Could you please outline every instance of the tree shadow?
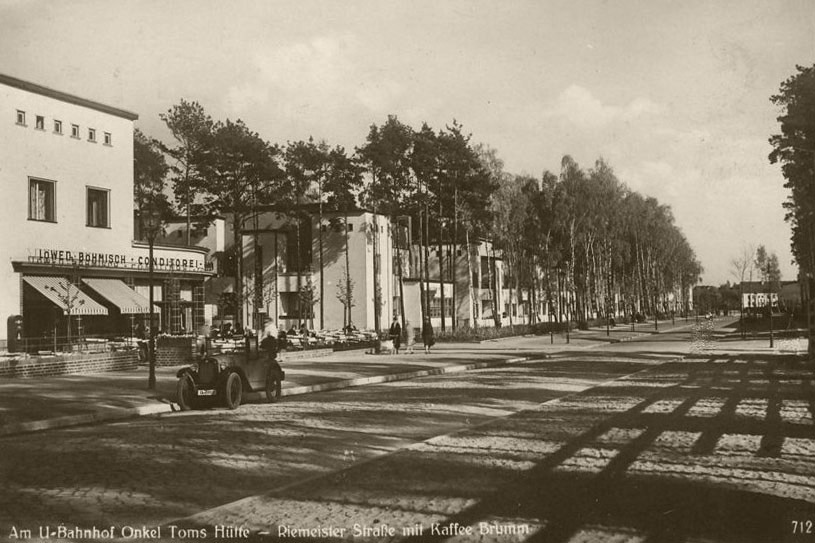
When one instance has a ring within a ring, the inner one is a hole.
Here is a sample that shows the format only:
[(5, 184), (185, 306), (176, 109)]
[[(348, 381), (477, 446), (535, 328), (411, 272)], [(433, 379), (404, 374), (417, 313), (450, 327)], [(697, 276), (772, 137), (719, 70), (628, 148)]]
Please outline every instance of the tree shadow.
[[(654, 542), (695, 541), (759, 542), (793, 540), (791, 522), (814, 507), (815, 441), (812, 434), (815, 399), (812, 371), (793, 357), (759, 355), (713, 357), (675, 362), (449, 435), (442, 435), (362, 466), (259, 497), (260, 511), (275, 510), (273, 524), (229, 506), (184, 521), (191, 523), (238, 518), (274, 539), (276, 525), (310, 526), (320, 522), (386, 524), (399, 527), (424, 526), (422, 534), (399, 533), (405, 541), (443, 541), (450, 535), (431, 533), (431, 526), (472, 526), (476, 535), (464, 540), (478, 540), (479, 529), (528, 529), (524, 537), (534, 541), (561, 542), (623, 539)], [(479, 534), (487, 540), (502, 541), (501, 535)]]

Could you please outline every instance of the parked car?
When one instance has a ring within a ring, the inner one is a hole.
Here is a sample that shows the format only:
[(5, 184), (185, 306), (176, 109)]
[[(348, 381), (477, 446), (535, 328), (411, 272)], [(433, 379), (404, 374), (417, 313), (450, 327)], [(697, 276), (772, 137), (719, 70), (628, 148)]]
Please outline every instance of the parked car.
[(280, 398), (282, 385), (285, 375), (277, 359), (277, 350), (271, 353), (258, 350), (258, 338), (252, 336), (245, 338), (242, 349), (226, 353), (210, 355), (210, 349), (204, 349), (204, 353), (199, 361), (178, 371), (177, 376), (177, 402), (182, 410), (193, 409), (201, 405), (203, 399), (210, 398), (220, 399), (227, 408), (235, 409), (241, 404), (244, 391), (264, 391), (267, 401), (276, 402)]

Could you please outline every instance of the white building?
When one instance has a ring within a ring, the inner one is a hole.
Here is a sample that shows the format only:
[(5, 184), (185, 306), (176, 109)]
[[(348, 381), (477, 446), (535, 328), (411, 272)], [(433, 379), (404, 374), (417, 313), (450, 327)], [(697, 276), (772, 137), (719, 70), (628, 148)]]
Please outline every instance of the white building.
[[(0, 215), (0, 316), (6, 325), (0, 325), (0, 350), (14, 343), (67, 334), (70, 326), (71, 334), (129, 334), (146, 313), (149, 290), (148, 244), (134, 240), (133, 201), (133, 131), (137, 114), (0, 74), (0, 184), (4, 189), (3, 211)], [(203, 320), (203, 305), (194, 299), (202, 297), (203, 278), (207, 276), (206, 249), (155, 247), (155, 299), (163, 314), (162, 327), (166, 329), (189, 327)]]
[[(502, 260), (494, 254), (489, 243), (481, 241), (471, 245), (469, 260), (463, 246), (455, 248), (444, 244), (443, 281), (440, 277), (438, 246), (428, 247), (428, 273), (430, 280), (421, 286), (422, 272), (419, 267), (421, 247), (411, 240), (408, 226), (395, 223), (388, 217), (363, 210), (354, 211), (346, 218), (338, 213), (325, 213), (321, 227), (315, 211), (299, 225), (270, 209), (259, 215), (257, 229), (244, 229), (242, 240), (244, 260), (243, 269), (242, 322), (257, 328), (261, 321), (271, 317), (280, 328), (298, 327), (304, 322), (309, 328), (338, 329), (350, 323), (347, 310), (341, 299), (347, 289), (346, 268), (351, 279), (352, 301), (350, 321), (361, 330), (376, 328), (375, 303), (375, 273), (379, 275), (381, 305), (379, 329), (387, 329), (392, 317), (403, 312), (412, 325), (420, 328), (422, 316), (422, 292), (426, 293), (427, 312), (435, 329), (442, 325), (442, 297), (444, 301), (445, 326), (450, 329), (455, 314), (457, 326), (495, 326), (494, 311), (502, 324), (530, 322), (529, 293), (510, 292)], [(549, 319), (546, 308), (540, 307), (537, 321)], [(256, 263), (255, 254), (260, 254), (260, 267)], [(313, 301), (312, 309), (308, 309), (308, 297)], [(394, 239), (398, 240), (399, 250), (394, 245)], [(310, 289), (312, 294), (300, 295)]]

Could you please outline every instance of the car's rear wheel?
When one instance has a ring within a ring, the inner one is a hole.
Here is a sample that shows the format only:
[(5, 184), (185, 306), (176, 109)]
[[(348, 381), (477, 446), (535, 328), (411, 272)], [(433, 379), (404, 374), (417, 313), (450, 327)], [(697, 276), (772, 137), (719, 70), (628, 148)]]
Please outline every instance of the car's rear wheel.
[(235, 409), (240, 406), (242, 398), (242, 382), (240, 376), (236, 373), (233, 372), (228, 376), (225, 387), (225, 395), (224, 393), (226, 407), (230, 409)]
[(280, 400), (282, 387), (281, 381), (277, 372), (270, 368), (267, 374), (265, 391), (267, 402), (274, 403)]
[(177, 403), (182, 411), (188, 411), (196, 408), (197, 404), (196, 388), (192, 378), (188, 375), (184, 375), (177, 381)]

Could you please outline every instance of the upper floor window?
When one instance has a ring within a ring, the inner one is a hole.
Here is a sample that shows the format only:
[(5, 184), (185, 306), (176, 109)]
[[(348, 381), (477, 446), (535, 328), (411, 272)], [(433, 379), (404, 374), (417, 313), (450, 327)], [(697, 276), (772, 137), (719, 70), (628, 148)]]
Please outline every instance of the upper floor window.
[(71, 137), (79, 139), (80, 135), (80, 130), (79, 125), (75, 124), (71, 124)]
[(54, 133), (58, 134), (62, 134), (63, 130), (62, 125), (62, 121), (58, 120), (54, 120)]
[(25, 111), (20, 110), (16, 110), (16, 124), (25, 126), (26, 122), (25, 115), (26, 117)]
[(45, 120), (43, 116), (37, 115), (35, 118), (35, 128), (39, 130), (44, 130), (44, 128)]
[(55, 222), (56, 218), (55, 211), (55, 182), (46, 180), (29, 178), (29, 220)]
[(112, 145), (112, 137), (111, 133), (105, 132), (104, 135), (104, 144), (107, 145)]
[(95, 189), (89, 187), (87, 190), (87, 226), (96, 227), (109, 227), (109, 190)]
[(88, 141), (95, 142), (96, 140), (96, 130), (93, 128), (89, 128), (88, 131)]

